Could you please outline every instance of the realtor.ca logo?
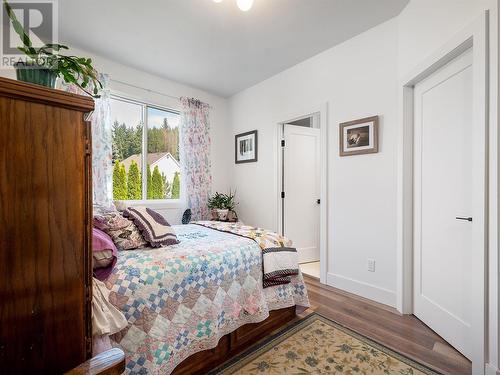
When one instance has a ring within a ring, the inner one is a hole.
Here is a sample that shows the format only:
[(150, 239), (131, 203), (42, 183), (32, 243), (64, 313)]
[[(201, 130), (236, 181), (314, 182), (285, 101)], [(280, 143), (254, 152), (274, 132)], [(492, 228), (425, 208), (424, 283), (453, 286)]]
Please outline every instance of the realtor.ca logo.
[[(53, 1), (17, 1), (9, 0), (7, 6), (3, 0), (0, 6), (2, 6), (0, 22), (2, 26), (2, 33), (0, 43), (0, 57), (1, 67), (7, 67), (12, 66), (19, 62), (25, 62), (30, 58), (17, 47), (26, 48), (26, 43), (23, 43), (23, 37), (18, 34), (23, 34), (28, 37), (33, 48), (37, 49), (47, 44), (54, 44), (58, 43), (57, 37), (58, 32), (57, 25), (57, 2)], [(18, 22), (17, 26), (12, 20), (13, 16)], [(40, 65), (44, 62), (38, 62)]]

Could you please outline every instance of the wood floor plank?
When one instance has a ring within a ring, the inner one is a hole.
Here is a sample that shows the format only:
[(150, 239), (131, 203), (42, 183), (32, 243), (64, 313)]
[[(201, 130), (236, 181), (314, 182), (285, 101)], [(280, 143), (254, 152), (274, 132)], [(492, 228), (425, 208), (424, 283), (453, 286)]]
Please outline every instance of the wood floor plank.
[[(402, 326), (393, 320), (391, 321), (389, 318), (365, 313), (352, 307), (346, 307), (346, 305), (327, 305), (325, 304), (320, 307), (326, 309), (331, 313), (353, 321), (355, 320), (360, 327), (379, 332), (396, 337), (404, 337), (421, 346), (432, 351), (436, 340), (430, 336), (423, 334), (411, 326)], [(310, 298), (318, 298), (317, 294), (313, 292), (310, 293)], [(319, 298), (320, 303), (324, 301), (324, 299)], [(377, 325), (373, 325), (373, 321), (377, 321)]]
[(306, 283), (308, 288), (311, 307), (304, 315), (315, 311), (367, 337), (430, 367), (439, 372), (452, 375), (468, 375), (472, 373), (471, 363), (422, 322), (413, 316), (400, 315), (393, 308), (381, 305), (357, 296), (323, 285), (317, 280), (305, 277)]
[(370, 320), (377, 319), (380, 325), (384, 325), (388, 329), (406, 335), (413, 335), (418, 334), (423, 340), (427, 340), (429, 347), (432, 347), (436, 341), (447, 343), (431, 330), (421, 324), (419, 320), (412, 316), (402, 316), (397, 314), (402, 319), (394, 320), (394, 314), (386, 311), (377, 311), (377, 308), (372, 306), (363, 306), (361, 302), (355, 302), (347, 304), (340, 304), (332, 303), (330, 299), (326, 299), (321, 293), (311, 288), (308, 292), (316, 298), (321, 305), (341, 309), (342, 312), (352, 314), (358, 317)]
[(450, 359), (457, 361), (461, 361), (462, 355), (455, 349), (447, 344), (439, 343), (441, 342), (436, 342), (433, 349), (434, 351), (446, 356), (450, 357)]
[[(446, 341), (422, 323), (422, 322), (412, 315), (402, 315), (394, 309), (387, 306), (381, 307), (382, 305), (375, 302), (366, 300), (357, 296), (353, 296), (349, 300), (349, 306), (354, 307), (358, 310), (363, 312), (375, 314), (379, 319), (388, 319), (392, 325), (404, 328), (405, 327), (411, 327), (411, 332), (429, 337), (436, 341), (440, 342), (447, 345)], [(330, 291), (335, 292), (328, 294), (327, 298), (333, 298), (331, 297), (339, 292), (344, 296), (343, 302), (345, 301), (349, 293), (342, 291), (338, 291), (337, 289), (322, 285), (318, 283), (314, 284), (310, 283), (309, 277), (307, 278), (308, 284), (308, 291), (318, 293), (323, 297), (325, 296), (324, 291), (326, 287)], [(394, 321), (394, 313), (402, 318)]]

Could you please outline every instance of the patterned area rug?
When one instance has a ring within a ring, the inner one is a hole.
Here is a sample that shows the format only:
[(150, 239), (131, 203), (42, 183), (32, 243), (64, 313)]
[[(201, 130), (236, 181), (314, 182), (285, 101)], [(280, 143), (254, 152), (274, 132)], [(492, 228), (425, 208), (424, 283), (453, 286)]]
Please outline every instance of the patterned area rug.
[(315, 312), (265, 341), (251, 348), (242, 354), (211, 372), (210, 375), (224, 375), (285, 374), (289, 375), (308, 374), (370, 374), (374, 375), (383, 374), (414, 375), (438, 373), (422, 365), (335, 322), (316, 313)]

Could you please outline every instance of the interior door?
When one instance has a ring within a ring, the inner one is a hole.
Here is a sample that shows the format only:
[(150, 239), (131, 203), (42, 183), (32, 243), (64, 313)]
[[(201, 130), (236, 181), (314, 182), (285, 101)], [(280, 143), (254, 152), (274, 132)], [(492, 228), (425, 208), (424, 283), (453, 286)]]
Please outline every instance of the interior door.
[(299, 263), (319, 261), (320, 219), (320, 129), (290, 125), (284, 125), (284, 136), (285, 144), (283, 154), (283, 186), (285, 194), (283, 201), (283, 227), (284, 235), (291, 239), (298, 252)]
[(474, 195), (473, 182), (474, 172), (472, 167), (474, 154), (473, 139), (473, 84), (472, 51), (468, 51), (420, 83), (415, 88), (414, 181), (414, 314), (467, 357), (471, 358), (472, 332), (471, 328), (473, 301), (471, 293), (472, 274), (473, 232), (474, 228), (473, 205)]

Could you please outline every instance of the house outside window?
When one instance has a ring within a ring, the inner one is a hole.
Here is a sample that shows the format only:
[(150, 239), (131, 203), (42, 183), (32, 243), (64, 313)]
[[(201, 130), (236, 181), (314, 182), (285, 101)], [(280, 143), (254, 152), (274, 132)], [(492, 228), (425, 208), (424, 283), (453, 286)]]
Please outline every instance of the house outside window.
[(130, 201), (178, 201), (181, 197), (181, 187), (179, 149), (179, 126), (180, 116), (178, 112), (168, 109), (112, 95), (111, 102), (112, 129), (113, 143), (113, 200)]

